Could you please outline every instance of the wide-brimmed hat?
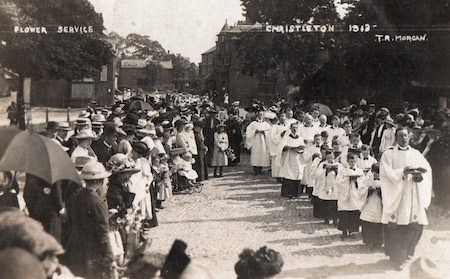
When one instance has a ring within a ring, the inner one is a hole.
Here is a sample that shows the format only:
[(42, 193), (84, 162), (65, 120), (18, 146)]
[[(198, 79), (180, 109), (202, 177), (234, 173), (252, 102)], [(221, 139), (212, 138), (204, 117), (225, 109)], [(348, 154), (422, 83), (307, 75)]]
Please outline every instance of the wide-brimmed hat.
[(102, 114), (95, 114), (92, 118), (92, 122), (106, 122), (106, 119), (104, 115)]
[(147, 120), (143, 119), (139, 119), (137, 122), (137, 127), (138, 129), (142, 129), (146, 127), (145, 126), (147, 125)]
[(173, 126), (172, 122), (168, 121), (169, 120), (166, 120), (162, 121), (161, 125), (164, 129), (168, 129), (173, 128)]
[(108, 168), (112, 171), (113, 174), (123, 173), (126, 172), (136, 173), (140, 171), (139, 169), (135, 168), (135, 162), (125, 154), (118, 153), (118, 154), (113, 155), (106, 164)]
[(49, 121), (47, 124), (46, 130), (58, 130), (59, 124), (58, 122), (53, 121)]
[(85, 165), (93, 160), (92, 157), (86, 156), (80, 156), (75, 158), (74, 164), (76, 168), (81, 168), (85, 166)]
[(79, 131), (77, 135), (73, 136), (73, 138), (78, 139), (95, 139), (96, 137), (91, 129), (84, 129), (80, 131)]
[(89, 118), (91, 115), (92, 114), (85, 110), (82, 110), (79, 115), (79, 118)]
[(92, 162), (90, 162), (85, 164), (81, 172), (80, 177), (81, 179), (86, 180), (92, 180), (103, 179), (108, 177), (112, 174), (111, 173), (106, 171), (105, 167), (100, 163), (96, 161)]
[(143, 137), (150, 136), (152, 137), (156, 135), (156, 129), (152, 129), (149, 127), (145, 127), (144, 129), (140, 129), (136, 131), (136, 135), (139, 136)]
[(100, 129), (104, 128), (104, 126), (102, 122), (92, 122), (92, 129)]
[(91, 120), (89, 118), (81, 117), (79, 118), (77, 118), (75, 124), (77, 125), (84, 126), (91, 125)]
[(62, 130), (69, 131), (73, 129), (70, 128), (70, 124), (67, 122), (59, 122), (58, 125), (58, 130)]
[(150, 151), (146, 143), (142, 142), (135, 142), (131, 144), (133, 151), (137, 152), (140, 155), (144, 157), (148, 157), (150, 155)]

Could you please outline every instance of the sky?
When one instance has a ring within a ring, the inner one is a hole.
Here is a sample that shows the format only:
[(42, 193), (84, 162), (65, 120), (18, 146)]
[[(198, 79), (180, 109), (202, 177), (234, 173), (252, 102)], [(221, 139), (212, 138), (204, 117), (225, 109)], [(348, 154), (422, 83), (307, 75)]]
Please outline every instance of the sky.
[(89, 0), (97, 12), (102, 13), (107, 34), (113, 31), (124, 37), (131, 33), (136, 33), (142, 35), (149, 35), (151, 39), (160, 42), (163, 48), (173, 53), (178, 53), (189, 58), (191, 62), (199, 63), (201, 59), (201, 54), (215, 45), (216, 37), (227, 19), (228, 25), (233, 25), (239, 20), (244, 20), (242, 7), (240, 5), (240, 0)]

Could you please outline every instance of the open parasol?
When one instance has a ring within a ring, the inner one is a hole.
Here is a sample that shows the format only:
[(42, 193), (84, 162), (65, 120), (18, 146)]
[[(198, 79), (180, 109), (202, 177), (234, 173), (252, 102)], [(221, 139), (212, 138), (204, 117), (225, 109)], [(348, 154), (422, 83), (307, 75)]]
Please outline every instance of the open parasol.
[(81, 184), (78, 174), (72, 161), (66, 152), (56, 143), (49, 138), (45, 137), (33, 132), (19, 130), (11, 128), (0, 128), (0, 170), (7, 171), (21, 171), (32, 174), (52, 184), (60, 180), (70, 180), (75, 182)]
[(311, 111), (314, 110), (318, 109), (320, 113), (328, 116), (333, 115), (333, 113), (332, 111), (327, 105), (319, 103), (314, 103), (316, 104), (311, 105), (310, 109)]
[(133, 101), (124, 107), (124, 109), (128, 111), (135, 110), (149, 111), (153, 111), (154, 109), (150, 104), (142, 100), (135, 100)]

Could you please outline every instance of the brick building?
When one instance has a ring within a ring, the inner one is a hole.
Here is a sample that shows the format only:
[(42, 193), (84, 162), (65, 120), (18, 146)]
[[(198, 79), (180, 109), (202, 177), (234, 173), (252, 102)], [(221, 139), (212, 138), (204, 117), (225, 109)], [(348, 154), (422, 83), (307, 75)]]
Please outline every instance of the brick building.
[(238, 42), (243, 33), (248, 32), (262, 32), (262, 26), (258, 24), (250, 24), (241, 21), (230, 27), (226, 22), (217, 36), (216, 46), (208, 50), (202, 54), (202, 60), (199, 64), (199, 68), (202, 88), (204, 92), (216, 91), (219, 100), (223, 100), (223, 94), (228, 93), (231, 101), (236, 100), (246, 103), (254, 98), (265, 100), (273, 99), (277, 93), (285, 96), (288, 90), (289, 81), (286, 72), (282, 70), (283, 67), (277, 70), (271, 70), (267, 72), (264, 78), (260, 78), (244, 74), (241, 59), (238, 55)]
[[(120, 89), (136, 89), (140, 88), (146, 91), (150, 91), (154, 88), (159, 90), (164, 89), (173, 89), (173, 66), (172, 61), (159, 61), (139, 60), (135, 60), (125, 59), (121, 61), (119, 77), (119, 83), (118, 85)], [(145, 69), (149, 63), (155, 63), (161, 65), (162, 71), (157, 74), (156, 81), (153, 82), (151, 81), (152, 77), (149, 77), (149, 72)]]

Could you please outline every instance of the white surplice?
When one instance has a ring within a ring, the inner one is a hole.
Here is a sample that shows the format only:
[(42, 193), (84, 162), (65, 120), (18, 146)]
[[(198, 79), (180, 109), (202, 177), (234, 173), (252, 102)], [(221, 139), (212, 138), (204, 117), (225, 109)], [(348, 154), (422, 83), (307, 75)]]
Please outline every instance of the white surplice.
[[(409, 146), (404, 150), (399, 145), (395, 145), (384, 152), (381, 158), (380, 167), (380, 173), (383, 207), (382, 223), (386, 224), (390, 222), (400, 225), (407, 225), (411, 223), (418, 223), (424, 225), (428, 224), (426, 210), (431, 203), (432, 189), (432, 171), (428, 162), (422, 154), (417, 150)], [(404, 169), (406, 166), (415, 168), (420, 167), (426, 169), (426, 173), (422, 174), (423, 180), (420, 182), (414, 182), (411, 174), (404, 175)]]
[[(305, 164), (305, 157), (307, 152), (305, 149), (302, 154), (295, 148), (300, 146), (304, 146), (304, 142), (303, 138), (297, 135), (295, 136), (290, 134), (281, 142), (279, 146), (279, 150), (278, 154), (276, 158), (276, 163), (278, 166), (280, 171), (279, 172), (280, 177), (285, 178), (291, 180), (301, 180), (303, 177), (304, 168)], [(284, 150), (286, 146), (287, 150)]]
[[(351, 168), (341, 168), (337, 177), (339, 198), (338, 199), (338, 211), (349, 211), (360, 210), (365, 200), (363, 187), (365, 182), (365, 176), (363, 170), (358, 168), (353, 169)], [(355, 182), (355, 180), (348, 178), (352, 175), (359, 175)]]
[(246, 131), (246, 144), (247, 148), (251, 150), (251, 154), (250, 161), (251, 166), (266, 167), (270, 165), (270, 153), (268, 143), (270, 124), (264, 121), (253, 121), (247, 126)]

